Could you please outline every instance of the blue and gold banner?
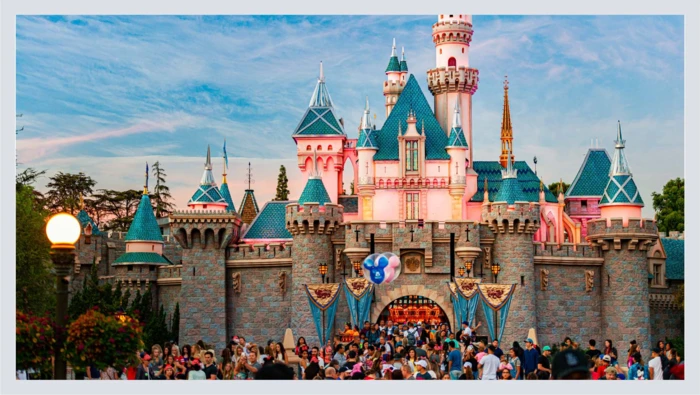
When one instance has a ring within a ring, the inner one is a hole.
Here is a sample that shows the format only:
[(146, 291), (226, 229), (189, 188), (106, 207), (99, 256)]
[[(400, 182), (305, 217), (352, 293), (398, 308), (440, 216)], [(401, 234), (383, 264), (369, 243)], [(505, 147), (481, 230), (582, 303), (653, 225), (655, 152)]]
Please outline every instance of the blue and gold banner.
[(304, 285), (309, 301), (310, 308), (321, 344), (325, 344), (327, 339), (331, 338), (331, 333), (340, 292), (340, 284), (336, 283), (322, 284)]
[(345, 281), (344, 287), (353, 325), (357, 325), (358, 328), (362, 328), (364, 322), (369, 320), (369, 316), (372, 299), (373, 284), (363, 277), (358, 277), (354, 278), (347, 278)]
[(472, 327), (475, 318), (479, 300), (478, 284), (481, 282), (481, 278), (455, 278), (455, 283), (457, 295), (461, 300), (461, 306), (463, 310), (463, 315), (462, 313), (463, 320), (468, 322), (470, 327)]
[[(484, 311), (491, 340), (495, 338), (500, 342), (506, 323), (511, 301), (517, 284), (478, 284), (478, 289), (482, 306)], [(500, 312), (499, 319), (499, 327), (498, 336), (495, 335), (495, 325), (494, 321), (496, 312)]]

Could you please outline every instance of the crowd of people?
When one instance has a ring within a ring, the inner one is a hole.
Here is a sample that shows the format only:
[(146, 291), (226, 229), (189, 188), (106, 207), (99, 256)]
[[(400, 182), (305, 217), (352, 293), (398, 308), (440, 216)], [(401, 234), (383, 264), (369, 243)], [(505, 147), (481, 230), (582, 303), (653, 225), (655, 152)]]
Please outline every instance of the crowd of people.
[(590, 339), (585, 350), (568, 337), (560, 344), (540, 346), (531, 338), (524, 339), (524, 348), (517, 340), (506, 350), (496, 341), (477, 340), (476, 331), (482, 324), (471, 327), (465, 321), (457, 332), (451, 331), (447, 324), (425, 326), (420, 322), (409, 322), (399, 326), (391, 321), (374, 323), (365, 322), (363, 329), (348, 325), (323, 346), (307, 344), (303, 337), (299, 338), (293, 350), (286, 350), (282, 343), (269, 340), (264, 344), (247, 342), (244, 337), (233, 336), (226, 348), (219, 351), (209, 348), (201, 341), (192, 346), (175, 344), (153, 345), (149, 352), (138, 352), (139, 365), (125, 368), (121, 374), (110, 368), (102, 372), (89, 368), (87, 374), (89, 379), (166, 380), (261, 380), (269, 379), (334, 380), (560, 380), (568, 379), (589, 380), (661, 380), (684, 379), (684, 363), (672, 344), (660, 341), (650, 350), (642, 350), (635, 340), (631, 341), (626, 355), (618, 353), (612, 340), (606, 339), (599, 350), (596, 340)]

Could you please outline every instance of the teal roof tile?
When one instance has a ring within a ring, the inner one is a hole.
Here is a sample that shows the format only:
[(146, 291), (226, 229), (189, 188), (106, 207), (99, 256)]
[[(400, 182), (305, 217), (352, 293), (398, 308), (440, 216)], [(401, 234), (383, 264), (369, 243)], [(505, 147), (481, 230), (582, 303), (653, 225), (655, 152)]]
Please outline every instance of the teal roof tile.
[(589, 149), (579, 170), (576, 177), (566, 192), (566, 197), (588, 197), (603, 196), (608, 180), (608, 176), (611, 164), (611, 158), (605, 149), (593, 149)]
[(386, 69), (386, 72), (400, 72), (401, 70), (400, 64), (399, 60), (397, 56), (391, 56), (389, 60), (389, 63)]
[(338, 198), (338, 203), (343, 206), (343, 212), (353, 214), (358, 212), (358, 196), (344, 196)]
[(81, 225), (81, 234), (84, 234), (84, 230), (88, 223), (92, 225), (92, 236), (100, 236), (104, 234), (104, 232), (100, 231), (98, 227), (86, 211), (80, 210), (76, 217)]
[(154, 214), (149, 195), (143, 194), (141, 200), (125, 238), (126, 241), (152, 241), (163, 242), (163, 240), (161, 232)]
[(315, 202), (323, 205), (326, 203), (331, 203), (331, 200), (323, 183), (322, 179), (314, 177), (310, 177), (299, 199), (299, 204), (311, 203)]
[(619, 175), (614, 175), (609, 178), (603, 195), (600, 201), (599, 205), (610, 204), (628, 204), (643, 205), (642, 199), (631, 175), (627, 174), (623, 174)]
[(368, 129), (362, 129), (359, 134), (358, 140), (356, 148), (377, 148), (377, 143), (375, 134), (376, 134), (374, 130)]
[(188, 203), (225, 203), (226, 201), (222, 195), (219, 190), (215, 185), (211, 184), (212, 185), (199, 185), (197, 189)]
[(438, 122), (414, 76), (410, 75), (405, 87), (390, 114), (380, 130), (375, 131), (379, 150), (374, 157), (374, 161), (392, 161), (399, 160), (398, 143), (397, 139), (399, 123), (402, 131), (407, 130), (407, 117), (410, 109), (414, 111), (417, 119), (419, 130), (424, 126), (426, 137), (426, 160), (450, 160), (449, 156), (445, 150), (448, 142), (448, 137)]
[[(501, 171), (503, 168), (499, 161), (473, 161), (473, 170), (478, 173), (477, 191), (470, 201), (475, 202), (483, 202), (483, 192), (484, 180), (488, 178), (489, 197), (489, 201), (494, 202), (503, 181)], [(516, 161), (512, 166), (518, 170), (517, 178), (523, 194), (528, 202), (539, 202), (539, 189), (540, 181), (537, 175), (531, 169), (527, 163), (523, 161)], [(557, 199), (548, 188), (544, 188), (546, 202), (556, 203)]]
[(152, 264), (158, 264), (167, 265), (172, 263), (165, 258), (159, 254), (154, 252), (126, 252), (114, 261), (114, 264), (137, 264), (141, 263)]
[(662, 245), (666, 253), (666, 278), (670, 280), (684, 280), (684, 239), (679, 239), (661, 238)]
[(400, 61), (400, 71), (402, 72), (406, 72), (408, 71), (407, 62), (405, 60), (401, 60), (403, 61)]
[(507, 202), (510, 206), (516, 202), (521, 202), (528, 201), (527, 197), (524, 194), (517, 178), (505, 178), (507, 179), (502, 179), (502, 181), (498, 191), (493, 201), (496, 202)]
[(293, 133), (294, 136), (301, 135), (305, 136), (318, 135), (344, 135), (344, 132), (336, 116), (332, 107), (308, 107), (301, 121)]
[(292, 235), (287, 231), (285, 223), (286, 205), (295, 201), (270, 201), (265, 204), (260, 212), (254, 220), (242, 238), (247, 239), (292, 239)]
[(462, 129), (461, 127), (455, 128), (453, 127), (450, 132), (450, 134), (447, 145), (449, 147), (461, 147), (468, 148), (468, 145)]
[(226, 211), (229, 212), (236, 212), (228, 186), (229, 185), (225, 182), (221, 184), (219, 192), (226, 202), (228, 206), (227, 207)]

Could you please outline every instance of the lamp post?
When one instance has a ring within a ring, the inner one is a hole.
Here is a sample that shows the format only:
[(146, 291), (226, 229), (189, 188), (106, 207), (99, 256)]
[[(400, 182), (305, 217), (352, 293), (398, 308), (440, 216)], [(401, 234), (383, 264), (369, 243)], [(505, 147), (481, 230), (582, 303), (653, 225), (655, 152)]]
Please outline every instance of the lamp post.
[(55, 269), (57, 289), (56, 324), (59, 329), (55, 345), (54, 374), (54, 380), (66, 380), (67, 363), (60, 352), (63, 341), (66, 322), (66, 317), (68, 301), (68, 286), (70, 279), (70, 273), (75, 263), (75, 243), (80, 238), (81, 226), (77, 219), (68, 213), (59, 213), (50, 218), (46, 227), (46, 233), (48, 238), (52, 243), (50, 256)]
[(324, 262), (319, 265), (319, 272), (322, 278), (322, 283), (325, 283), (325, 278), (328, 270), (328, 266), (327, 263)]
[(471, 261), (470, 259), (466, 261), (465, 266), (467, 273), (467, 277), (470, 277), (470, 273), (473, 265), (472, 259)]
[(464, 267), (460, 267), (458, 270), (458, 272), (460, 276), (460, 277), (464, 277), (465, 269)]
[(492, 264), (491, 269), (492, 272), (494, 276), (495, 283), (497, 283), (497, 278), (500, 271), (500, 264), (497, 262), (496, 262)]
[(359, 277), (362, 271), (362, 264), (359, 260), (355, 260), (352, 264), (357, 277)]

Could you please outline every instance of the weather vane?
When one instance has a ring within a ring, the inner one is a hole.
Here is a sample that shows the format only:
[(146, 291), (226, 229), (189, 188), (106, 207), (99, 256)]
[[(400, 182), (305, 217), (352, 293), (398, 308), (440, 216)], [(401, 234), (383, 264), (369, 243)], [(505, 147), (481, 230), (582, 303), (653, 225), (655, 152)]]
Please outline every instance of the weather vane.
[(252, 171), (251, 164), (249, 161), (248, 165), (248, 168), (245, 177), (244, 182), (247, 182), (248, 186), (247, 190), (248, 189), (251, 189), (251, 184), (254, 184), (256, 180), (252, 179)]

